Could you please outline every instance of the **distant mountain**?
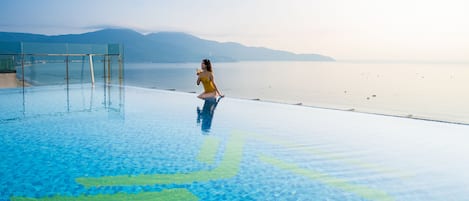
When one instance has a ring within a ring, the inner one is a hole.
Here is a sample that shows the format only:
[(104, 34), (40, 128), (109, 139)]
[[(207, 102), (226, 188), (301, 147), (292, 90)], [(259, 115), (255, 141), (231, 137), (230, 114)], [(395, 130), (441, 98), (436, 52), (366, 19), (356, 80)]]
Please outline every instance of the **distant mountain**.
[(25, 33), (20, 33), (0, 32), (0, 41), (5, 42), (34, 42), (57, 43), (118, 43), (124, 45), (125, 59), (128, 62), (197, 62), (204, 58), (209, 58), (215, 61), (313, 61), (335, 61), (330, 57), (317, 54), (295, 54), (290, 52), (270, 49), (261, 47), (248, 47), (238, 43), (228, 42), (223, 43), (202, 39), (195, 36), (184, 33), (176, 32), (161, 32), (144, 35), (129, 29), (105, 29), (103, 30), (81, 34), (75, 34), (51, 36)]

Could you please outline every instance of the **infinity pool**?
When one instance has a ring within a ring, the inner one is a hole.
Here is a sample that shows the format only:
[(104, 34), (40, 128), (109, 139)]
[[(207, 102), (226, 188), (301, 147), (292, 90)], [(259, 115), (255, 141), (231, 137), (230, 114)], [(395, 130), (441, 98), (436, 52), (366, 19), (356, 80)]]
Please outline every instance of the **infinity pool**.
[(197, 99), (195, 94), (130, 87), (96, 85), (93, 89), (88, 85), (72, 85), (68, 86), (50, 86), (0, 90), (0, 200), (202, 200), (277, 200), (392, 201), (467, 200), (469, 196), (469, 145), (469, 126), (307, 107), (228, 98), (206, 102)]

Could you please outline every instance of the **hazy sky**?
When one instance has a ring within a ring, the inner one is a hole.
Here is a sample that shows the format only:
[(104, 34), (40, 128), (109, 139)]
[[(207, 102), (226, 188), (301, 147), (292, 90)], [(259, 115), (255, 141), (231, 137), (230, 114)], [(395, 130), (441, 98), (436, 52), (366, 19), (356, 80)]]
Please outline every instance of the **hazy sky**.
[(205, 39), (237, 42), (250, 46), (260, 46), (290, 51), (297, 53), (317, 53), (331, 56), (340, 60), (420, 60), (443, 61), (469, 61), (469, 0), (463, 0), (163, 0), (17, 0), (1, 0), (0, 31), (37, 33), (51, 35), (86, 32), (109, 27), (127, 27), (143, 33), (163, 31), (183, 31)]

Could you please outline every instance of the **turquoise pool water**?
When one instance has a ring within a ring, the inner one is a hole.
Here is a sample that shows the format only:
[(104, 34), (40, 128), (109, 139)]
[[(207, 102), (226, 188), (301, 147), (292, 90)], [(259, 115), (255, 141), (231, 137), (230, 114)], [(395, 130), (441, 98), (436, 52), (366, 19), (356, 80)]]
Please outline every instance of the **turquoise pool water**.
[(307, 107), (228, 98), (224, 98), (218, 102), (205, 102), (197, 99), (195, 94), (130, 87), (96, 85), (93, 89), (88, 85), (71, 85), (67, 86), (50, 86), (0, 90), (0, 200), (107, 200), (310, 200), (363, 201), (367, 200), (388, 201), (468, 200), (469, 194), (469, 160), (468, 154), (469, 126)]

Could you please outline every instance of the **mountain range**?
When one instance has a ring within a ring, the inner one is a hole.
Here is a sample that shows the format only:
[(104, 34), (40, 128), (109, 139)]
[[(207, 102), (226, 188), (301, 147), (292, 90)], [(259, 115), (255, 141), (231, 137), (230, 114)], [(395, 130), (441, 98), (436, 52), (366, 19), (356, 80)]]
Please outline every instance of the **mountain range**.
[(135, 31), (127, 29), (106, 29), (98, 31), (78, 34), (57, 35), (53, 36), (25, 33), (0, 32), (0, 42), (30, 42), (53, 43), (77, 43), (94, 44), (115, 43), (122, 44), (124, 48), (124, 58), (126, 62), (197, 62), (204, 58), (209, 58), (217, 62), (244, 61), (334, 61), (332, 57), (316, 54), (297, 54), (285, 51), (268, 49), (263, 47), (249, 47), (238, 43), (230, 42), (220, 42), (202, 39), (192, 35), (180, 32), (162, 32), (147, 34), (145, 35)]

